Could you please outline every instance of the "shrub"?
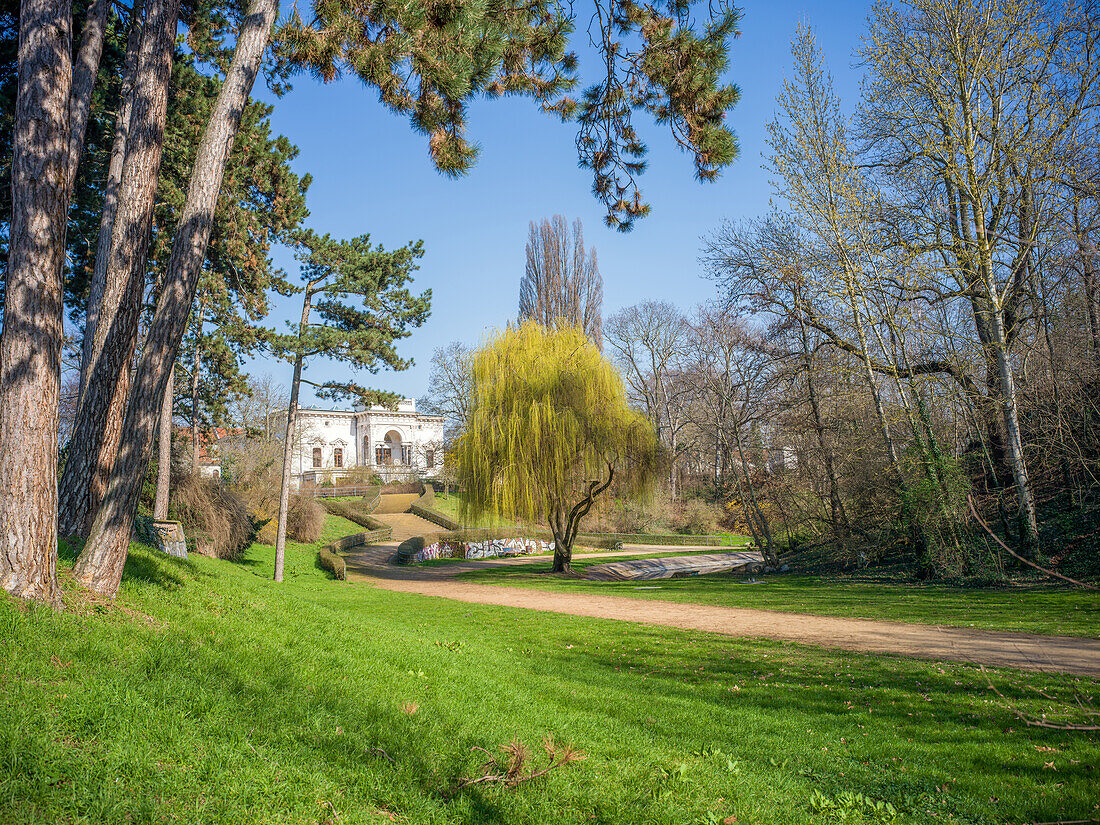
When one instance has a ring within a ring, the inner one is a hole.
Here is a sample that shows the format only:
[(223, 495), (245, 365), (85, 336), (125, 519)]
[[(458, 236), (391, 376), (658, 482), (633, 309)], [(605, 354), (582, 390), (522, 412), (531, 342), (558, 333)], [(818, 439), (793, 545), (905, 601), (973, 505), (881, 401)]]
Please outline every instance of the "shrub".
[(690, 499), (681, 503), (675, 522), (675, 528), (677, 532), (690, 535), (708, 535), (713, 534), (722, 518), (721, 510), (717, 506), (700, 499)]
[(631, 499), (619, 501), (615, 511), (614, 532), (623, 533), (641, 533), (648, 532), (653, 528), (655, 520), (651, 511), (641, 503)]
[(325, 513), (314, 497), (297, 494), (290, 499), (287, 517), (287, 535), (291, 540), (302, 543), (314, 543), (320, 538), (324, 523)]
[(320, 565), (325, 569), (330, 571), (337, 580), (346, 580), (346, 565), (344, 559), (334, 551), (331, 545), (326, 545), (318, 548), (318, 557)]
[(182, 523), (185, 533), (195, 537), (200, 536), (209, 540), (215, 557), (234, 560), (239, 558), (256, 537), (258, 525), (251, 516), (244, 500), (234, 492), (208, 479), (186, 474), (173, 479), (170, 516)]
[(408, 480), (406, 481), (392, 481), (385, 484), (381, 491), (384, 494), (410, 494), (414, 493), (419, 494), (423, 491), (423, 485), (417, 480)]
[(257, 536), (257, 542), (267, 545), (274, 546), (277, 541), (277, 535), (278, 523), (277, 516), (268, 517), (264, 516), (264, 519), (259, 529)]
[(371, 531), (383, 530), (388, 529), (387, 525), (372, 517), (362, 501), (338, 501), (330, 499), (322, 499), (320, 503), (328, 512), (345, 518)]

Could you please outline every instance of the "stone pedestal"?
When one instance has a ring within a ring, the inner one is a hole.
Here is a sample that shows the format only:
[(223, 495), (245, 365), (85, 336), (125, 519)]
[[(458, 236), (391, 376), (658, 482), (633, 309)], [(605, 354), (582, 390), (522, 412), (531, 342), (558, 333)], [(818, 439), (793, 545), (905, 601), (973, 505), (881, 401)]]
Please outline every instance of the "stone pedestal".
[(184, 533), (180, 522), (174, 521), (153, 521), (153, 529), (157, 537), (160, 549), (167, 554), (184, 559), (188, 558)]

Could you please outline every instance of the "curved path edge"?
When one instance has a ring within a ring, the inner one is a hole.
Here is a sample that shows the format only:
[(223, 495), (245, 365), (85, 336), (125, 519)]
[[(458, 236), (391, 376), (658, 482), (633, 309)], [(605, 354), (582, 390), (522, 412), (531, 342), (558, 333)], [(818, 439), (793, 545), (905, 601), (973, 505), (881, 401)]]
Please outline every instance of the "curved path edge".
[[(383, 589), (472, 603), (505, 606), (569, 615), (640, 623), (738, 637), (761, 638), (856, 651), (1052, 673), (1064, 673), (1100, 679), (1100, 639), (1016, 633), (728, 607), (584, 593), (566, 593), (456, 581), (451, 577), (466, 570), (514, 562), (510, 560), (471, 562), (424, 568), (397, 567), (386, 564), (396, 548), (375, 545), (347, 555), (349, 579)], [(513, 561), (530, 563), (531, 557), (522, 557)]]

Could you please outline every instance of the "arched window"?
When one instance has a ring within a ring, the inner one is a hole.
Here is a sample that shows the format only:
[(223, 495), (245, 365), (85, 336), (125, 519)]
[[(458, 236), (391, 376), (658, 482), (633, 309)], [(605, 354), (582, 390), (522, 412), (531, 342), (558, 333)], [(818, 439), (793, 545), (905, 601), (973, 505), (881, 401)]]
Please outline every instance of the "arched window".
[(322, 468), (322, 451), (320, 447), (314, 447), (312, 450), (312, 464), (313, 468)]
[(337, 468), (343, 468), (343, 452), (342, 448), (334, 448), (333, 455), (333, 466)]

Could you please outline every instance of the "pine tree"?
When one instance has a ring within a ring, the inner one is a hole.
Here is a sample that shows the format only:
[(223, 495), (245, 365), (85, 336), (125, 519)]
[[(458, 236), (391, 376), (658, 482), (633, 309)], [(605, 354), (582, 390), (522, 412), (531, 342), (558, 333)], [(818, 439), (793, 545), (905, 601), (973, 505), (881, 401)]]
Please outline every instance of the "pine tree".
[(353, 398), (363, 405), (394, 405), (400, 399), (393, 393), (367, 389), (354, 382), (327, 382), (316, 384), (301, 377), (306, 360), (320, 354), (351, 366), (375, 372), (383, 366), (396, 370), (404, 370), (413, 363), (398, 356), (394, 342), (411, 334), (411, 329), (422, 325), (430, 313), (430, 289), (416, 297), (406, 288), (423, 252), (423, 242), (416, 241), (389, 253), (380, 245), (372, 247), (368, 234), (344, 242), (306, 231), (301, 237), (299, 254), (304, 282), (302, 318), (294, 334), (281, 336), (275, 343), (277, 352), (294, 363), (284, 443), (284, 460), (276, 545), (275, 582), (283, 579), (286, 528), (296, 417), (300, 386), (303, 382), (315, 387), (319, 397), (332, 399)]

